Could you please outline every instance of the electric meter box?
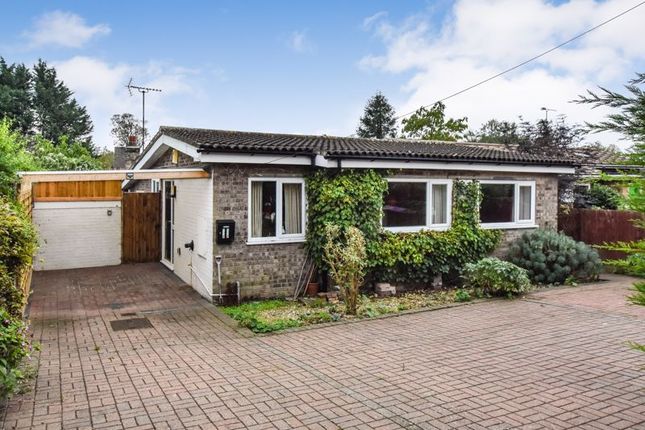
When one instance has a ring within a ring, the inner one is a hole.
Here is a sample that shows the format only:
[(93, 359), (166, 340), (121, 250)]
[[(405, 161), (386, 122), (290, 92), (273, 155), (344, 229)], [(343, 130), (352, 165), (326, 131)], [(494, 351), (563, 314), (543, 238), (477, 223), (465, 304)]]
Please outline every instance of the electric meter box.
[(235, 220), (216, 220), (216, 244), (232, 244), (234, 240), (235, 236)]

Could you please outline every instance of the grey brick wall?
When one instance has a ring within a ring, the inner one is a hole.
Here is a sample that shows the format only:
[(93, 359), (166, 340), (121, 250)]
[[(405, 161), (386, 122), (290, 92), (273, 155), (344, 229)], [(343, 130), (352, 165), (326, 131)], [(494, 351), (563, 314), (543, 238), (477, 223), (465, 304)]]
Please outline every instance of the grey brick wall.
[[(286, 167), (255, 165), (218, 165), (213, 168), (214, 204), (214, 219), (233, 219), (236, 223), (236, 238), (232, 245), (215, 245), (214, 255), (222, 255), (222, 284), (239, 280), (243, 297), (279, 297), (291, 294), (297, 282), (300, 269), (306, 256), (303, 243), (281, 244), (247, 245), (248, 229), (248, 177), (274, 177), (301, 176), (311, 170), (303, 167)], [(543, 228), (557, 228), (557, 175), (501, 173), (484, 173), (453, 171), (420, 171), (390, 171), (390, 176), (424, 178), (536, 180), (536, 223)], [(503, 242), (494, 254), (502, 255), (511, 241), (522, 234), (526, 229), (505, 230)]]
[[(236, 222), (235, 242), (229, 245), (217, 245), (214, 240), (214, 255), (222, 255), (222, 285), (235, 281), (240, 281), (242, 296), (246, 298), (255, 297), (280, 297), (292, 294), (296, 285), (301, 267), (306, 256), (303, 243), (247, 245), (248, 231), (248, 177), (286, 177), (295, 176), (302, 177), (309, 169), (300, 167), (284, 167), (260, 165), (216, 165), (213, 169), (214, 205), (214, 219), (232, 219)], [(214, 292), (219, 287), (214, 284)]]

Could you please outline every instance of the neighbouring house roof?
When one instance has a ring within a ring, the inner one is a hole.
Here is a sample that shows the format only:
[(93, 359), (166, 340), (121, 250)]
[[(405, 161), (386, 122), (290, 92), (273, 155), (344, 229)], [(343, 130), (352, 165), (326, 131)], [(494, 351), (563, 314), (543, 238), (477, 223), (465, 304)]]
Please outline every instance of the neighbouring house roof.
[(286, 154), (309, 155), (319, 155), (329, 159), (338, 158), (360, 158), (390, 160), (458, 161), (467, 162), (485, 162), (517, 164), (562, 165), (570, 166), (576, 164), (573, 160), (525, 153), (497, 144), (486, 144), (470, 142), (449, 142), (395, 139), (376, 139), (345, 137), (249, 132), (162, 126), (141, 156), (145, 154), (161, 136), (167, 136), (181, 141), (195, 148), (200, 153)]

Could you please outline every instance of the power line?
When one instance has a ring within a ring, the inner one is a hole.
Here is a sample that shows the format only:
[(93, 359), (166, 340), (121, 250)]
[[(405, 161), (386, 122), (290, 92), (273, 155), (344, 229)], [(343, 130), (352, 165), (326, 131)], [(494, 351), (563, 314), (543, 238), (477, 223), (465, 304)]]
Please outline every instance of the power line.
[[(435, 104), (449, 99), (464, 93), (481, 85), (497, 78), (503, 75), (521, 67), (546, 55), (576, 40), (601, 27), (617, 19), (641, 6), (645, 4), (645, 0), (630, 8), (612, 17), (561, 43), (539, 54), (516, 65), (474, 84), (466, 88), (451, 94), (431, 104), (423, 106), (421, 107), (429, 107)], [(397, 120), (410, 115), (416, 112), (416, 110), (395, 117)]]

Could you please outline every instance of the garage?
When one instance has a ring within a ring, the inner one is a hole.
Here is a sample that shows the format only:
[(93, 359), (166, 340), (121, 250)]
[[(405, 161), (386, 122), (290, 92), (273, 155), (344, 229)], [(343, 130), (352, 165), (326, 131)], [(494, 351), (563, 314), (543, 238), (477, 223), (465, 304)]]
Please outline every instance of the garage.
[(209, 175), (201, 169), (157, 169), (135, 171), (41, 172), (25, 172), (21, 174), (22, 178), (20, 194), (31, 201), (31, 214), (39, 236), (39, 249), (34, 262), (34, 270), (53, 270), (111, 266), (123, 263), (156, 262), (161, 261), (161, 196), (159, 192), (144, 192), (122, 193), (123, 180), (145, 180), (167, 178), (203, 178)]

